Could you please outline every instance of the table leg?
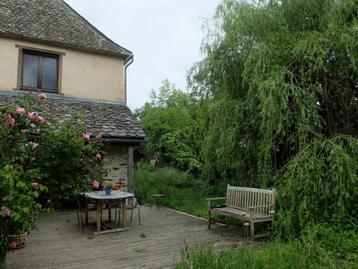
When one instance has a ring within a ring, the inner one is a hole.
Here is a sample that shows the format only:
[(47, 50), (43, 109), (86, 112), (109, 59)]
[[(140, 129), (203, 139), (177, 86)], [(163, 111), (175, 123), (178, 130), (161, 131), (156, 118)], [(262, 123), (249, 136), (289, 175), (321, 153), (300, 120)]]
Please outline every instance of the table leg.
[(88, 225), (88, 214), (89, 212), (88, 207), (88, 203), (86, 200), (85, 205), (85, 224)]
[(121, 228), (126, 228), (126, 200), (123, 200), (122, 205), (121, 223)]
[(100, 233), (101, 229), (101, 217), (102, 203), (99, 201), (97, 204), (97, 217), (96, 215), (97, 219), (97, 233)]
[(108, 221), (111, 222), (111, 203), (109, 200), (108, 205)]
[(123, 228), (126, 228), (127, 226), (126, 219), (127, 221), (126, 212), (127, 214), (126, 203), (124, 203), (123, 210), (124, 208), (123, 215)]

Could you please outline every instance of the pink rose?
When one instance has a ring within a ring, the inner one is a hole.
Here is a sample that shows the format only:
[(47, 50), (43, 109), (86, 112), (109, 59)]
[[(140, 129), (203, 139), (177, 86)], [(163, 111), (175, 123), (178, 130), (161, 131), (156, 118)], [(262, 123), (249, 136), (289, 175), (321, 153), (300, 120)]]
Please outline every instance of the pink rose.
[(45, 122), (45, 121), (44, 117), (40, 116), (35, 112), (29, 112), (28, 115), (28, 119), (31, 121), (35, 122), (40, 123), (40, 124)]
[(37, 122), (41, 124), (45, 122), (45, 120), (42, 116), (38, 116), (36, 120)]
[(86, 132), (84, 132), (83, 135), (83, 139), (89, 141), (90, 139), (90, 133)]
[(15, 114), (22, 116), (26, 113), (25, 109), (21, 107), (17, 107), (14, 112), (15, 112)]
[(99, 182), (97, 180), (93, 180), (92, 183), (92, 187), (96, 189), (100, 188), (99, 187)]
[(5, 120), (6, 126), (7, 124), (10, 128), (10, 126), (14, 126), (15, 122), (15, 120), (11, 115), (7, 115), (9, 116), (6, 116)]
[(5, 217), (10, 217), (11, 215), (11, 210), (7, 207), (2, 207), (2, 216)]
[(10, 243), (9, 246), (10, 249), (16, 249), (17, 246), (16, 241), (15, 243), (14, 241)]
[(96, 159), (99, 160), (103, 159), (102, 158), (102, 155), (99, 153), (96, 154)]
[(38, 183), (34, 181), (32, 181), (31, 185), (34, 189), (35, 188), (38, 186)]
[(31, 121), (36, 121), (37, 119), (37, 113), (35, 112), (29, 112), (28, 115), (28, 119)]
[(38, 92), (37, 95), (38, 102), (39, 101), (43, 101), (47, 99), (47, 97), (45, 93)]

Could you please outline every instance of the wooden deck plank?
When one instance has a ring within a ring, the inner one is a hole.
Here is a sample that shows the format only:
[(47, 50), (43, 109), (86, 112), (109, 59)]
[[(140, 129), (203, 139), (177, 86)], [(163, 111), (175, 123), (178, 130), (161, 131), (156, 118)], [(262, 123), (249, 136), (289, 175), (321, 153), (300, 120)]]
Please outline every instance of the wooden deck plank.
[[(42, 218), (38, 224), (38, 229), (30, 234), (29, 241), (25, 248), (8, 254), (7, 261), (9, 269), (21, 268), (26, 269), (56, 269), (127, 268), (171, 268), (175, 260), (179, 261), (181, 251), (185, 245), (193, 246), (203, 244), (214, 244), (218, 242), (238, 242), (240, 237), (237, 229), (225, 228), (215, 225), (212, 230), (208, 230), (206, 222), (163, 208), (159, 210), (155, 207), (145, 207), (141, 208), (142, 225), (138, 225), (135, 212), (133, 223), (128, 222), (130, 230), (126, 232), (93, 236), (95, 225), (88, 227), (83, 234), (77, 231), (77, 223), (75, 211), (58, 211)], [(90, 222), (95, 222), (95, 214), (90, 214)]]

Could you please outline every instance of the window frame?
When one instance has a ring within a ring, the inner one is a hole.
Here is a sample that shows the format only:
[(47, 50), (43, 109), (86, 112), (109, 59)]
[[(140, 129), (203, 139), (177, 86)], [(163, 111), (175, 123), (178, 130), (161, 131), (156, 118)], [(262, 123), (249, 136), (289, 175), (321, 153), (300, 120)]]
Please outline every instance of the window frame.
[[(16, 45), (19, 49), (18, 72), (17, 86), (17, 90), (34, 91), (39, 91), (53, 93), (62, 94), (61, 88), (62, 84), (62, 59), (65, 53), (61, 52), (45, 50), (41, 49), (26, 47)], [(40, 82), (42, 74), (40, 66), (42, 57), (53, 58), (57, 59), (57, 89), (45, 89), (41, 87)], [(39, 61), (37, 69), (38, 70), (37, 83), (37, 87), (27, 87), (22, 85), (23, 79), (23, 73), (24, 68), (23, 61), (24, 54), (34, 55), (39, 57)]]

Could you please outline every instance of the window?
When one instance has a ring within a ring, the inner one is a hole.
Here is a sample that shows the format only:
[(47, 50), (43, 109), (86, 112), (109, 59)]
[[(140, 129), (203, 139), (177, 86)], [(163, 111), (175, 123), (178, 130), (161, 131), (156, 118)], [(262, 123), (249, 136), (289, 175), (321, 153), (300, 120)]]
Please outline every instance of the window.
[(40, 89), (44, 91), (54, 92), (58, 92), (59, 64), (59, 55), (45, 53), (23, 49), (22, 54), (22, 64), (21, 87), (23, 89)]

